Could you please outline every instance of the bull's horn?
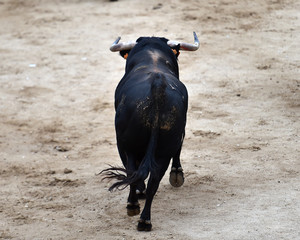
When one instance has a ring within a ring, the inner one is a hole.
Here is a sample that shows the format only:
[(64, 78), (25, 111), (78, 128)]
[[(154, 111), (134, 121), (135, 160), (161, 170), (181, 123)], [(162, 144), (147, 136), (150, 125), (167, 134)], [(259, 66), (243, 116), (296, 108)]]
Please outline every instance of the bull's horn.
[(113, 52), (125, 50), (129, 50), (133, 48), (136, 44), (136, 42), (135, 41), (124, 43), (119, 43), (119, 42), (121, 38), (122, 37), (118, 37), (115, 41), (110, 48), (111, 51)]
[(166, 43), (171, 47), (174, 47), (178, 45), (179, 43), (180, 45), (180, 50), (192, 51), (196, 51), (199, 47), (200, 45), (199, 40), (195, 32), (193, 32), (194, 38), (194, 44), (187, 43), (175, 41), (171, 41), (171, 40)]

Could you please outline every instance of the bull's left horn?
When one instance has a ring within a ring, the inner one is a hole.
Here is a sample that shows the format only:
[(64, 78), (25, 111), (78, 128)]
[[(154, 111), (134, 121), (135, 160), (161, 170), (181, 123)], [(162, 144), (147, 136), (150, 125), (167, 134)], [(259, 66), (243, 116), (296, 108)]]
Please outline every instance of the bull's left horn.
[(194, 38), (194, 44), (187, 43), (183, 42), (172, 41), (168, 41), (167, 43), (170, 47), (174, 47), (178, 45), (179, 43), (180, 45), (180, 50), (193, 51), (199, 50), (198, 49), (200, 45), (199, 40), (195, 32), (193, 32)]
[(111, 51), (113, 52), (125, 50), (129, 50), (133, 48), (136, 44), (136, 42), (134, 41), (129, 42), (125, 43), (119, 43), (119, 42), (121, 38), (122, 37), (118, 37), (115, 41), (110, 48)]

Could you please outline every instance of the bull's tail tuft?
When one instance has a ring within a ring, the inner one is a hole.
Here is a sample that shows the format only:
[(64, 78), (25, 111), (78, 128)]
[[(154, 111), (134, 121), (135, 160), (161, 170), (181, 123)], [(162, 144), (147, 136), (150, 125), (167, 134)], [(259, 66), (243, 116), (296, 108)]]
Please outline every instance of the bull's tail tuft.
[(117, 167), (111, 166), (108, 168), (103, 170), (98, 174), (103, 176), (102, 180), (107, 179), (114, 179), (119, 180), (113, 184), (109, 189), (109, 191), (112, 191), (116, 189), (118, 190), (122, 190), (132, 184), (137, 184), (140, 180), (144, 181), (148, 176), (150, 172), (156, 172), (152, 170), (156, 167), (156, 166), (154, 158), (154, 154), (156, 146), (157, 138), (157, 129), (153, 129), (150, 140), (148, 146), (146, 154), (137, 171), (131, 172), (126, 169), (122, 167)]
[(118, 190), (122, 190), (126, 188), (126, 187), (131, 184), (128, 182), (128, 178), (127, 176), (129, 175), (127, 170), (125, 168), (121, 167), (115, 167), (111, 165), (109, 165), (110, 167), (101, 171), (98, 175), (102, 175), (102, 181), (106, 179), (110, 180), (115, 179), (119, 181), (115, 183), (109, 188), (109, 191), (112, 191), (116, 189)]
[(101, 171), (98, 175), (103, 175), (102, 181), (103, 180), (107, 179), (111, 180), (114, 179), (119, 180), (113, 184), (113, 185), (109, 187), (109, 191), (118, 190), (123, 190), (131, 184), (137, 183), (140, 180), (145, 180), (147, 177), (149, 173), (149, 168), (145, 168), (143, 165), (143, 169), (139, 169), (139, 170), (132, 173), (128, 172), (125, 168), (121, 167), (115, 167), (111, 166), (110, 168), (105, 169)]

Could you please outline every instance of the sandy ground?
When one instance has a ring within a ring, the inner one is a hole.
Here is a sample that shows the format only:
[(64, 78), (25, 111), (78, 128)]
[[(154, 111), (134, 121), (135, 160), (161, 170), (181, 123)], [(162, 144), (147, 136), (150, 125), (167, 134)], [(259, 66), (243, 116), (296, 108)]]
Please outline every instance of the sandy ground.
[[(34, 0), (0, 0), (0, 209), (0, 239), (236, 239), (300, 239), (300, 188), (299, 137), (300, 121), (300, 2), (296, 0), (239, 1), (235, 0), (210, 1), (182, 0), (153, 1), (123, 0), (116, 2), (100, 0), (66, 0), (62, 1)], [(109, 52), (110, 44), (120, 35), (124, 41), (134, 40), (141, 36), (163, 36), (170, 39), (193, 42), (192, 31), (197, 31), (202, 47), (196, 52), (181, 52), (179, 59), (181, 79), (186, 85), (190, 96), (186, 139), (183, 147), (182, 162), (186, 178), (184, 186), (175, 190), (168, 183), (168, 174), (164, 177), (153, 203), (152, 214), (153, 231), (149, 233), (135, 231), (138, 217), (128, 217), (125, 210), (128, 191), (107, 192), (109, 184), (95, 175), (110, 164), (121, 165), (115, 143), (113, 97), (115, 87), (123, 75), (125, 62), (118, 54)]]

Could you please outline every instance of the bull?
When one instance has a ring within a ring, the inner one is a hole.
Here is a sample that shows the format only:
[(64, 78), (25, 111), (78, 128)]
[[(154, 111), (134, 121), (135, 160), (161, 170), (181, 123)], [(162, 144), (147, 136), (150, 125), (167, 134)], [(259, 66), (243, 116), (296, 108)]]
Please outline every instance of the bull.
[[(118, 180), (109, 188), (110, 192), (115, 189), (123, 189), (130, 185), (127, 207), (127, 215), (132, 216), (140, 214), (139, 198), (144, 196), (146, 201), (137, 226), (138, 231), (148, 231), (152, 230), (151, 217), (151, 205), (160, 183), (172, 159), (172, 165), (169, 180), (172, 186), (179, 187), (184, 183), (184, 176), (180, 161), (180, 155), (185, 134), (186, 116), (188, 105), (188, 95), (186, 87), (179, 79), (179, 72), (177, 60), (180, 50), (194, 51), (199, 48), (199, 41), (194, 31), (194, 44), (172, 41), (165, 38), (151, 37), (141, 37), (132, 42), (120, 43), (120, 37), (111, 45), (110, 51), (119, 52), (126, 60), (125, 74), (119, 83), (115, 91), (115, 127), (118, 151), (124, 167), (117, 167), (111, 166), (100, 173), (104, 175), (103, 179), (108, 178)], [(143, 181), (149, 176), (147, 187)]]

